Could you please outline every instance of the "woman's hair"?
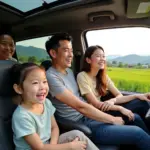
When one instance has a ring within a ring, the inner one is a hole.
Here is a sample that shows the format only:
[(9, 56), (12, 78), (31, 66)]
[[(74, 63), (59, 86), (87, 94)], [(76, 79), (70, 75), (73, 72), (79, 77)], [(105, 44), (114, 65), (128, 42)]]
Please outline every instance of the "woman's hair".
[(15, 45), (15, 37), (10, 33), (12, 32), (4, 31), (0, 31), (0, 37), (6, 35), (10, 36), (13, 40), (14, 42)]
[[(104, 96), (106, 93), (106, 64), (104, 68), (105, 69), (101, 69), (99, 70), (97, 75), (96, 76), (96, 89), (101, 96)], [(85, 50), (85, 54), (83, 60), (82, 68), (81, 70), (86, 72), (90, 72), (91, 71), (91, 67), (89, 63), (87, 63), (86, 58), (92, 59), (91, 58), (92, 54), (98, 49), (102, 50), (104, 53), (104, 49), (100, 46), (96, 45), (97, 46), (92, 46), (88, 47), (86, 51)]]
[(33, 63), (25, 63), (21, 64), (16, 64), (11, 67), (10, 72), (11, 76), (12, 92), (12, 96), (17, 96), (18, 94), (18, 92), (17, 94), (13, 88), (13, 85), (16, 84), (20, 86), (21, 86), (22, 90), (23, 88), (23, 83), (26, 78), (30, 72), (34, 70), (35, 69), (40, 68), (39, 66)]

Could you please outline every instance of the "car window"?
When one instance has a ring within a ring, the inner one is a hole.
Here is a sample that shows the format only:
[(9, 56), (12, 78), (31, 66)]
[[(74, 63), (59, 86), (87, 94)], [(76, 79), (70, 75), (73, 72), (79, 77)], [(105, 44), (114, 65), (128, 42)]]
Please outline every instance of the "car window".
[(86, 39), (89, 47), (90, 46), (95, 45), (99, 45), (103, 47), (106, 55), (107, 63), (107, 73), (114, 82), (118, 89), (123, 90), (121, 91), (142, 92), (149, 92), (150, 88), (150, 78), (149, 80), (150, 72), (150, 47), (149, 40), (150, 30), (149, 28), (139, 27), (131, 27), (129, 28), (120, 28), (108, 29), (89, 31), (86, 34)]
[(45, 36), (47, 37), (43, 37), (31, 39), (26, 40), (17, 42), (16, 45), (16, 51), (17, 57), (19, 61), (19, 62), (23, 63), (24, 62), (32, 62), (38, 64), (42, 64), (40, 63), (44, 61), (45, 60), (50, 60), (50, 58), (45, 49), (45, 44), (46, 40), (51, 36)]

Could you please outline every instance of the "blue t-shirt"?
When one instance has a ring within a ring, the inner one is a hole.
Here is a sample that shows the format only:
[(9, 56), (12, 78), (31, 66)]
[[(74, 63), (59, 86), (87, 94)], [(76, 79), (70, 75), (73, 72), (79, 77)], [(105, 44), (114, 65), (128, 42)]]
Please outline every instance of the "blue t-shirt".
[(51, 103), (50, 100), (46, 99), (44, 103), (44, 110), (43, 114), (39, 115), (35, 114), (31, 112), (19, 105), (16, 109), (13, 115), (12, 120), (12, 124), (13, 134), (14, 132), (13, 138), (16, 148), (16, 150), (31, 150), (31, 148), (26, 142), (23, 137), (31, 134), (36, 133), (38, 134), (43, 143), (45, 143), (49, 142), (51, 135), (51, 118), (53, 115), (55, 111), (55, 109)]

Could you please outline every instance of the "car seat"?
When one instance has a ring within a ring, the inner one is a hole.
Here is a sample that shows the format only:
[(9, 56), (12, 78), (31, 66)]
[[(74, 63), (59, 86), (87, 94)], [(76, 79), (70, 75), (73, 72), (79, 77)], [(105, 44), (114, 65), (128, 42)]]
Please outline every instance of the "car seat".
[(11, 126), (11, 122), (12, 114), (16, 107), (16, 106), (17, 105), (13, 104), (11, 96), (11, 88), (12, 88), (10, 83), (10, 79), (9, 68), (16, 63), (15, 61), (7, 60), (1, 60), (0, 63), (0, 150), (14, 150), (13, 137)]

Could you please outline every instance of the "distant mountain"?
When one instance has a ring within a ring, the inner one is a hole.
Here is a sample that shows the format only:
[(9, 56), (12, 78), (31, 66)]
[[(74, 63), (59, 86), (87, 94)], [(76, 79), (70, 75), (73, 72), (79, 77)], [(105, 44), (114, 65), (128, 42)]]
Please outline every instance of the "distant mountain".
[(105, 59), (110, 60), (114, 59), (121, 56), (119, 55), (109, 55), (105, 57), (107, 58)]
[(109, 60), (107, 60), (112, 62), (113, 61), (125, 63), (131, 64), (135, 64), (139, 63), (144, 64), (150, 64), (150, 56), (141, 56), (134, 54), (130, 54), (132, 55), (128, 55), (119, 57)]
[[(125, 63), (130, 64), (135, 64), (139, 63), (144, 64), (150, 64), (150, 56), (142, 56), (134, 54), (132, 54), (130, 55), (123, 56), (117, 55), (110, 55), (106, 56), (107, 61), (111, 62), (113, 61)], [(16, 46), (17, 54), (18, 56), (22, 56), (26, 57), (35, 56), (38, 60), (43, 59), (48, 59), (49, 57), (49, 56), (46, 51), (45, 49), (35, 47), (31, 46), (25, 47), (27, 46), (18, 45)]]
[(16, 48), (17, 54), (18, 56), (22, 56), (27, 57), (34, 56), (38, 59), (47, 59), (49, 57), (46, 51), (45, 49), (44, 51), (44, 49), (31, 46), (28, 47), (20, 45), (17, 45)]

